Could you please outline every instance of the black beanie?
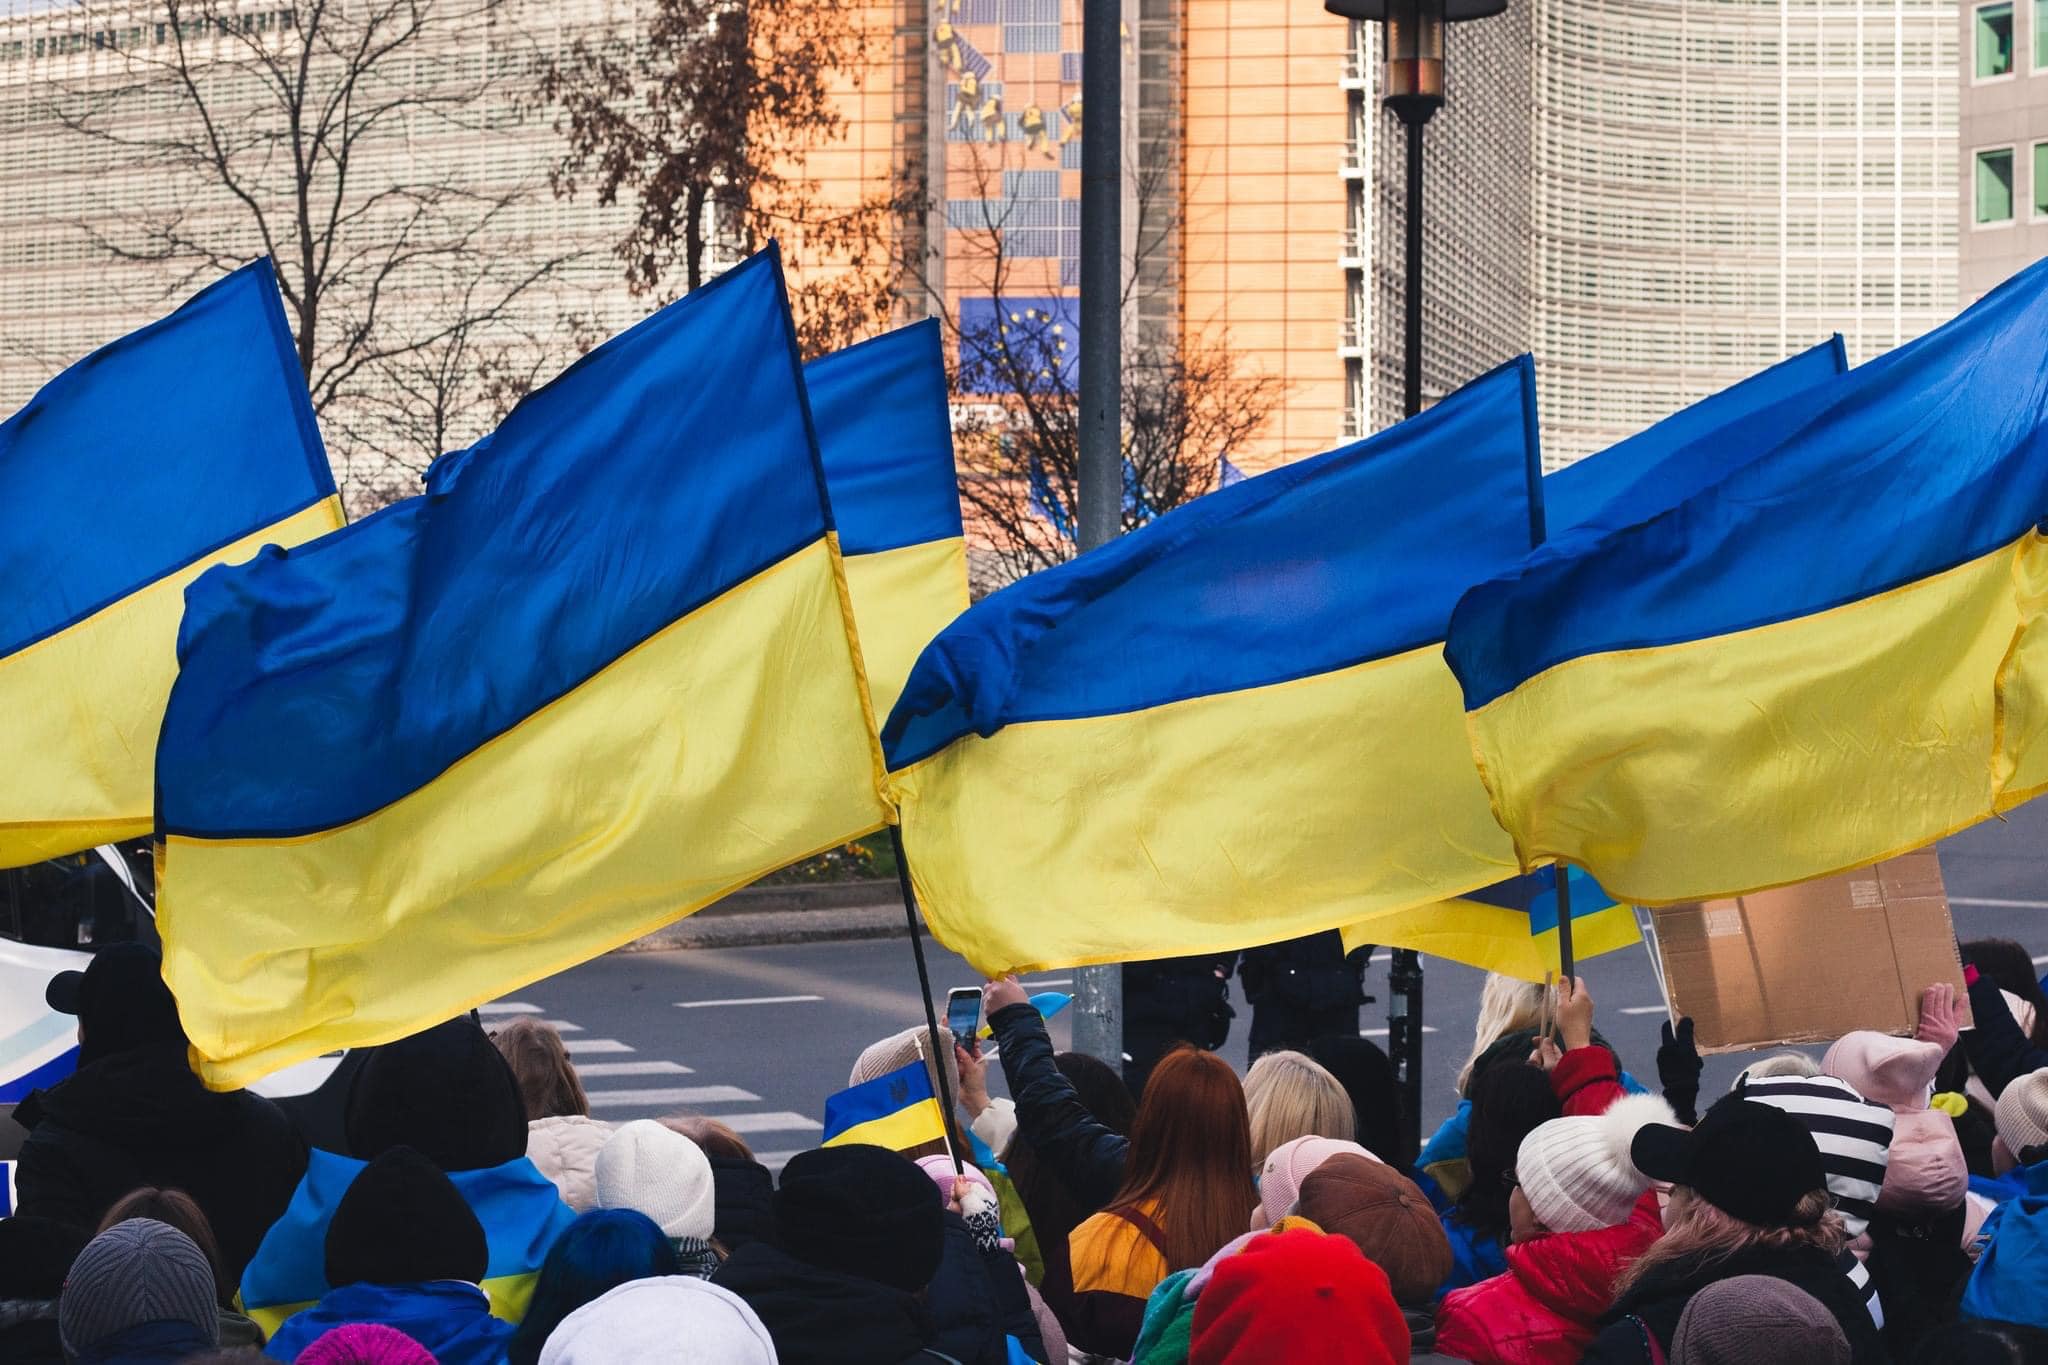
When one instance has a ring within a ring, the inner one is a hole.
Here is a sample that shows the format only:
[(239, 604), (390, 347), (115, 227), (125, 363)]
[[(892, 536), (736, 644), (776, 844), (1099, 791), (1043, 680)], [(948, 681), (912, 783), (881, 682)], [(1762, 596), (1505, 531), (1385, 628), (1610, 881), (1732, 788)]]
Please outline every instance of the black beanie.
[(525, 1107), (509, 1065), (473, 1018), (465, 1015), (375, 1050), (353, 1079), (346, 1107), (345, 1134), (351, 1156), (367, 1161), (401, 1144), (415, 1149), (444, 1171), (486, 1170), (525, 1155), (527, 1132)]
[(805, 1151), (789, 1160), (773, 1202), (779, 1241), (786, 1252), (813, 1266), (877, 1281), (913, 1294), (924, 1289), (939, 1270), (944, 1241), (943, 1203), (933, 1179), (906, 1157), (882, 1147), (856, 1144)]
[(330, 1222), (325, 1243), (325, 1274), (331, 1288), (357, 1283), (404, 1284), (440, 1280), (480, 1282), (488, 1271), (488, 1250), (483, 1227), (446, 1174), (416, 1150), (398, 1146), (378, 1156), (359, 1173), (343, 1195)]

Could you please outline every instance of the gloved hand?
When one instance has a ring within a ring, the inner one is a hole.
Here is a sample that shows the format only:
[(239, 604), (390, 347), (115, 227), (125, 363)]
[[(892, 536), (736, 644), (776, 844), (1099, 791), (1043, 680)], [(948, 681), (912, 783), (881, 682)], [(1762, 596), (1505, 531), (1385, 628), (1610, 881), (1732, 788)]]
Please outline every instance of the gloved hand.
[(1703, 1061), (1695, 1046), (1693, 1021), (1687, 1016), (1679, 1020), (1675, 1033), (1668, 1019), (1662, 1026), (1662, 1041), (1656, 1056), (1658, 1074), (1664, 1097), (1680, 1122), (1689, 1126), (1697, 1122), (1697, 1101)]

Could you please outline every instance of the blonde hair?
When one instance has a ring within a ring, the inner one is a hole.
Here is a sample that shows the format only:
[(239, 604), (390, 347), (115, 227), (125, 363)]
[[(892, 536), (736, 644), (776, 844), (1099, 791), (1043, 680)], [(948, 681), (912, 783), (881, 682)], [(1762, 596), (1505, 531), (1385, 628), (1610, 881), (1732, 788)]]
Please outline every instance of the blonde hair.
[(560, 1116), (589, 1116), (589, 1102), (558, 1032), (544, 1021), (523, 1015), (495, 1030), (491, 1039), (513, 1072), (528, 1121)]
[(1276, 1051), (1257, 1058), (1244, 1079), (1254, 1171), (1261, 1168), (1270, 1152), (1287, 1142), (1307, 1135), (1351, 1141), (1355, 1136), (1355, 1109), (1349, 1096), (1331, 1072), (1306, 1055), (1293, 1051)]
[(1784, 1051), (1762, 1059), (1752, 1064), (1739, 1074), (1731, 1088), (1732, 1093), (1749, 1080), (1776, 1077), (1812, 1078), (1822, 1074), (1819, 1064), (1805, 1054), (1794, 1051)]
[(1849, 1243), (1848, 1234), (1826, 1188), (1818, 1188), (1805, 1194), (1792, 1209), (1784, 1226), (1766, 1227), (1749, 1223), (1715, 1206), (1687, 1186), (1673, 1186), (1671, 1201), (1665, 1212), (1663, 1235), (1617, 1277), (1613, 1297), (1617, 1302), (1653, 1269), (1681, 1263), (1688, 1272), (1706, 1272), (1753, 1246), (1780, 1249), (1811, 1245), (1835, 1256)]
[(1518, 1031), (1535, 1029), (1543, 1022), (1546, 988), (1543, 984), (1523, 981), (1496, 973), (1489, 973), (1483, 987), (1478, 1013), (1473, 1048), (1457, 1075), (1456, 1086), (1460, 1096), (1467, 1094), (1473, 1069), (1481, 1055), (1507, 1035)]

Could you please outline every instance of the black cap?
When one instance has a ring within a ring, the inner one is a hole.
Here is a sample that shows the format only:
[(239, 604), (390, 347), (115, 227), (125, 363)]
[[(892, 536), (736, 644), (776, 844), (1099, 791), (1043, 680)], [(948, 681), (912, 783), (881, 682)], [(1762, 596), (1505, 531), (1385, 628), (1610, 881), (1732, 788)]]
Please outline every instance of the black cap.
[(1775, 1107), (1732, 1095), (1717, 1101), (1693, 1130), (1654, 1124), (1639, 1129), (1631, 1145), (1631, 1162), (1650, 1179), (1685, 1185), (1714, 1206), (1746, 1222), (1763, 1227), (1787, 1226), (1798, 1203), (1813, 1191), (1824, 1189), (1825, 1175), (1820, 1154), (1810, 1133), (1793, 1115)]
[(46, 986), (45, 1001), (56, 1012), (78, 1016), (83, 1026), (80, 1064), (145, 1045), (184, 1039), (174, 997), (162, 979), (162, 962), (157, 952), (143, 944), (132, 942), (113, 945), (98, 952), (83, 971), (74, 970), (57, 973)]
[(944, 1207), (934, 1180), (905, 1156), (878, 1146), (850, 1144), (801, 1152), (786, 1165), (773, 1204), (780, 1244), (786, 1252), (814, 1266), (885, 1283), (910, 1294), (923, 1290), (939, 1271), (945, 1237)]

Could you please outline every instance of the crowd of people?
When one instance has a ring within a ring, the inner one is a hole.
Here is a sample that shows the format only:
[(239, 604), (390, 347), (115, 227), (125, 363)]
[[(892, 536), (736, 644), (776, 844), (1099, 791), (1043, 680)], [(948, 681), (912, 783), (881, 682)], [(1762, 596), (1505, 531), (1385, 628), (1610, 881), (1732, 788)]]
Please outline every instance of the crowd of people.
[(50, 983), (50, 1005), (79, 1017), (77, 1073), (22, 1103), (16, 1213), (0, 1221), (0, 1361), (497, 1365), (681, 1362), (1254, 1365), (1265, 1362), (1790, 1362), (2048, 1362), (2048, 1002), (2024, 948), (1993, 940), (1963, 945), (1970, 1026), (1952, 986), (1928, 988), (1913, 1037), (1851, 1032), (1826, 1050), (1761, 1058), (1722, 1096), (1705, 1096), (1689, 1022), (1666, 1027), (1651, 1089), (1598, 1033), (1588, 983), (1488, 980), (1455, 1111), (1417, 1152), (1405, 1143), (1392, 1067), (1357, 1031), (1350, 990), (1331, 993), (1351, 1027), (1268, 1042), (1243, 1078), (1197, 1039), (1148, 1060), (1140, 1089), (1091, 1056), (1056, 1051), (1041, 1015), (1013, 978), (989, 982), (983, 996), (993, 1049), (912, 1026), (863, 1050), (848, 1077), (856, 1085), (925, 1059), (939, 1093), (958, 1098), (950, 1139), (902, 1152), (853, 1143), (801, 1152), (774, 1176), (731, 1128), (705, 1117), (598, 1122), (561, 1040), (545, 1022), (520, 1018), (490, 1033), (471, 1015), (370, 1052), (352, 1074), (338, 1134), (311, 1134), (269, 1100), (201, 1086), (153, 952), (127, 944)]

